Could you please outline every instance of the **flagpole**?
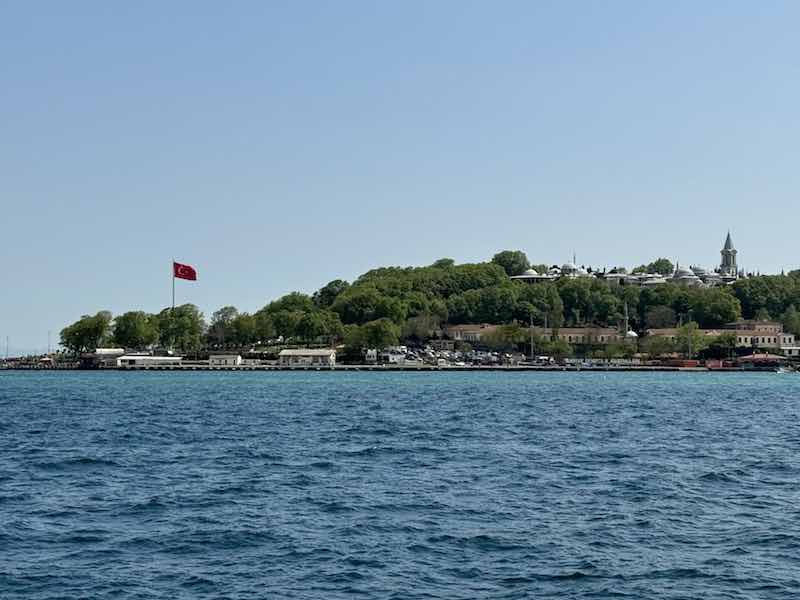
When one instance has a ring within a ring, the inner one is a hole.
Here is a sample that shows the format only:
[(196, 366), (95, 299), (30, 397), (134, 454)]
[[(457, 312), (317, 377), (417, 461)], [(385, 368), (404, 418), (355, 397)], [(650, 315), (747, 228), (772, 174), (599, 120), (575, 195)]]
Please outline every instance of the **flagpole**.
[(172, 283), (172, 310), (174, 313), (175, 303), (175, 266), (174, 268), (175, 260), (173, 256), (171, 267)]

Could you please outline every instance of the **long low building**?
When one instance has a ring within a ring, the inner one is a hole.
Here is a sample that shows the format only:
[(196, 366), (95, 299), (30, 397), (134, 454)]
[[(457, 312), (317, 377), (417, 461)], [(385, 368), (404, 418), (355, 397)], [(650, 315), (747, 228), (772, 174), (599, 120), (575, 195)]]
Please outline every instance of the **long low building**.
[[(548, 328), (541, 327), (523, 328), (527, 335), (531, 333), (541, 338), (548, 339), (556, 338), (572, 345), (588, 344), (593, 345), (604, 345), (624, 341), (624, 337), (618, 328), (587, 326), (585, 327)], [(482, 341), (486, 336), (496, 333), (500, 325), (485, 324), (476, 324), (452, 325), (444, 327), (444, 333), (452, 340), (469, 342), (473, 343)]]
[(143, 367), (166, 366), (177, 366), (182, 364), (182, 357), (170, 356), (159, 356), (132, 354), (127, 354), (116, 358), (116, 367)]
[(336, 363), (336, 351), (332, 349), (312, 349), (302, 348), (300, 349), (285, 349), (280, 352), (278, 356), (278, 365), (283, 366), (299, 367), (308, 366), (333, 367)]
[[(795, 335), (784, 331), (782, 323), (770, 321), (744, 320), (726, 324), (723, 329), (703, 329), (697, 330), (706, 337), (717, 337), (724, 334), (734, 334), (737, 348), (760, 348), (783, 351), (787, 356), (799, 356), (800, 352), (796, 343)], [(660, 329), (651, 329), (647, 331), (648, 337), (663, 337), (673, 341), (677, 339), (679, 328), (662, 328)]]

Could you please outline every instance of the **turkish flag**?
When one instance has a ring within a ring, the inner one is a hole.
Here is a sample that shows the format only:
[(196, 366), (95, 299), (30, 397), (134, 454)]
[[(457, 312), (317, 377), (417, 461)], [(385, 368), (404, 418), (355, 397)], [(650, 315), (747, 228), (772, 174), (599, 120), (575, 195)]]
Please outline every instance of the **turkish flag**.
[(197, 281), (197, 272), (192, 266), (175, 262), (173, 262), (174, 277), (176, 278), (193, 281)]

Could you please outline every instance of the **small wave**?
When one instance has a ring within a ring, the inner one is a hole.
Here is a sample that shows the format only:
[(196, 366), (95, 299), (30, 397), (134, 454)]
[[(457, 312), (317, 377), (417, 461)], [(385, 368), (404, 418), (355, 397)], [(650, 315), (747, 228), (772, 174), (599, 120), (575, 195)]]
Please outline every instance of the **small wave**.
[(481, 534), (471, 536), (459, 537), (446, 534), (444, 535), (427, 537), (427, 542), (433, 544), (451, 544), (463, 547), (473, 547), (480, 550), (493, 551), (510, 551), (522, 549), (526, 547), (518, 544), (511, 543), (491, 535)]
[(101, 459), (88, 457), (81, 457), (57, 461), (47, 461), (34, 464), (39, 469), (47, 471), (65, 471), (72, 470), (89, 469), (93, 467), (105, 468), (120, 467), (119, 463), (112, 460)]
[(715, 472), (711, 471), (713, 472), (708, 472), (700, 476), (699, 479), (705, 482), (724, 483), (737, 483), (740, 481), (732, 476), (726, 473), (722, 472)]

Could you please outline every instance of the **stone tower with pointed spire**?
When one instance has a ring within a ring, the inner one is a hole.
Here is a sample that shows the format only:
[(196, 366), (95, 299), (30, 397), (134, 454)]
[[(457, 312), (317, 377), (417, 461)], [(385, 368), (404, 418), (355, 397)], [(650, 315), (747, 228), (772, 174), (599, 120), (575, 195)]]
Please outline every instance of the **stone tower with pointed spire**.
[(721, 251), (722, 260), (719, 272), (722, 277), (735, 279), (738, 275), (737, 260), (737, 250), (734, 248), (731, 237), (730, 232), (728, 232), (723, 249)]

